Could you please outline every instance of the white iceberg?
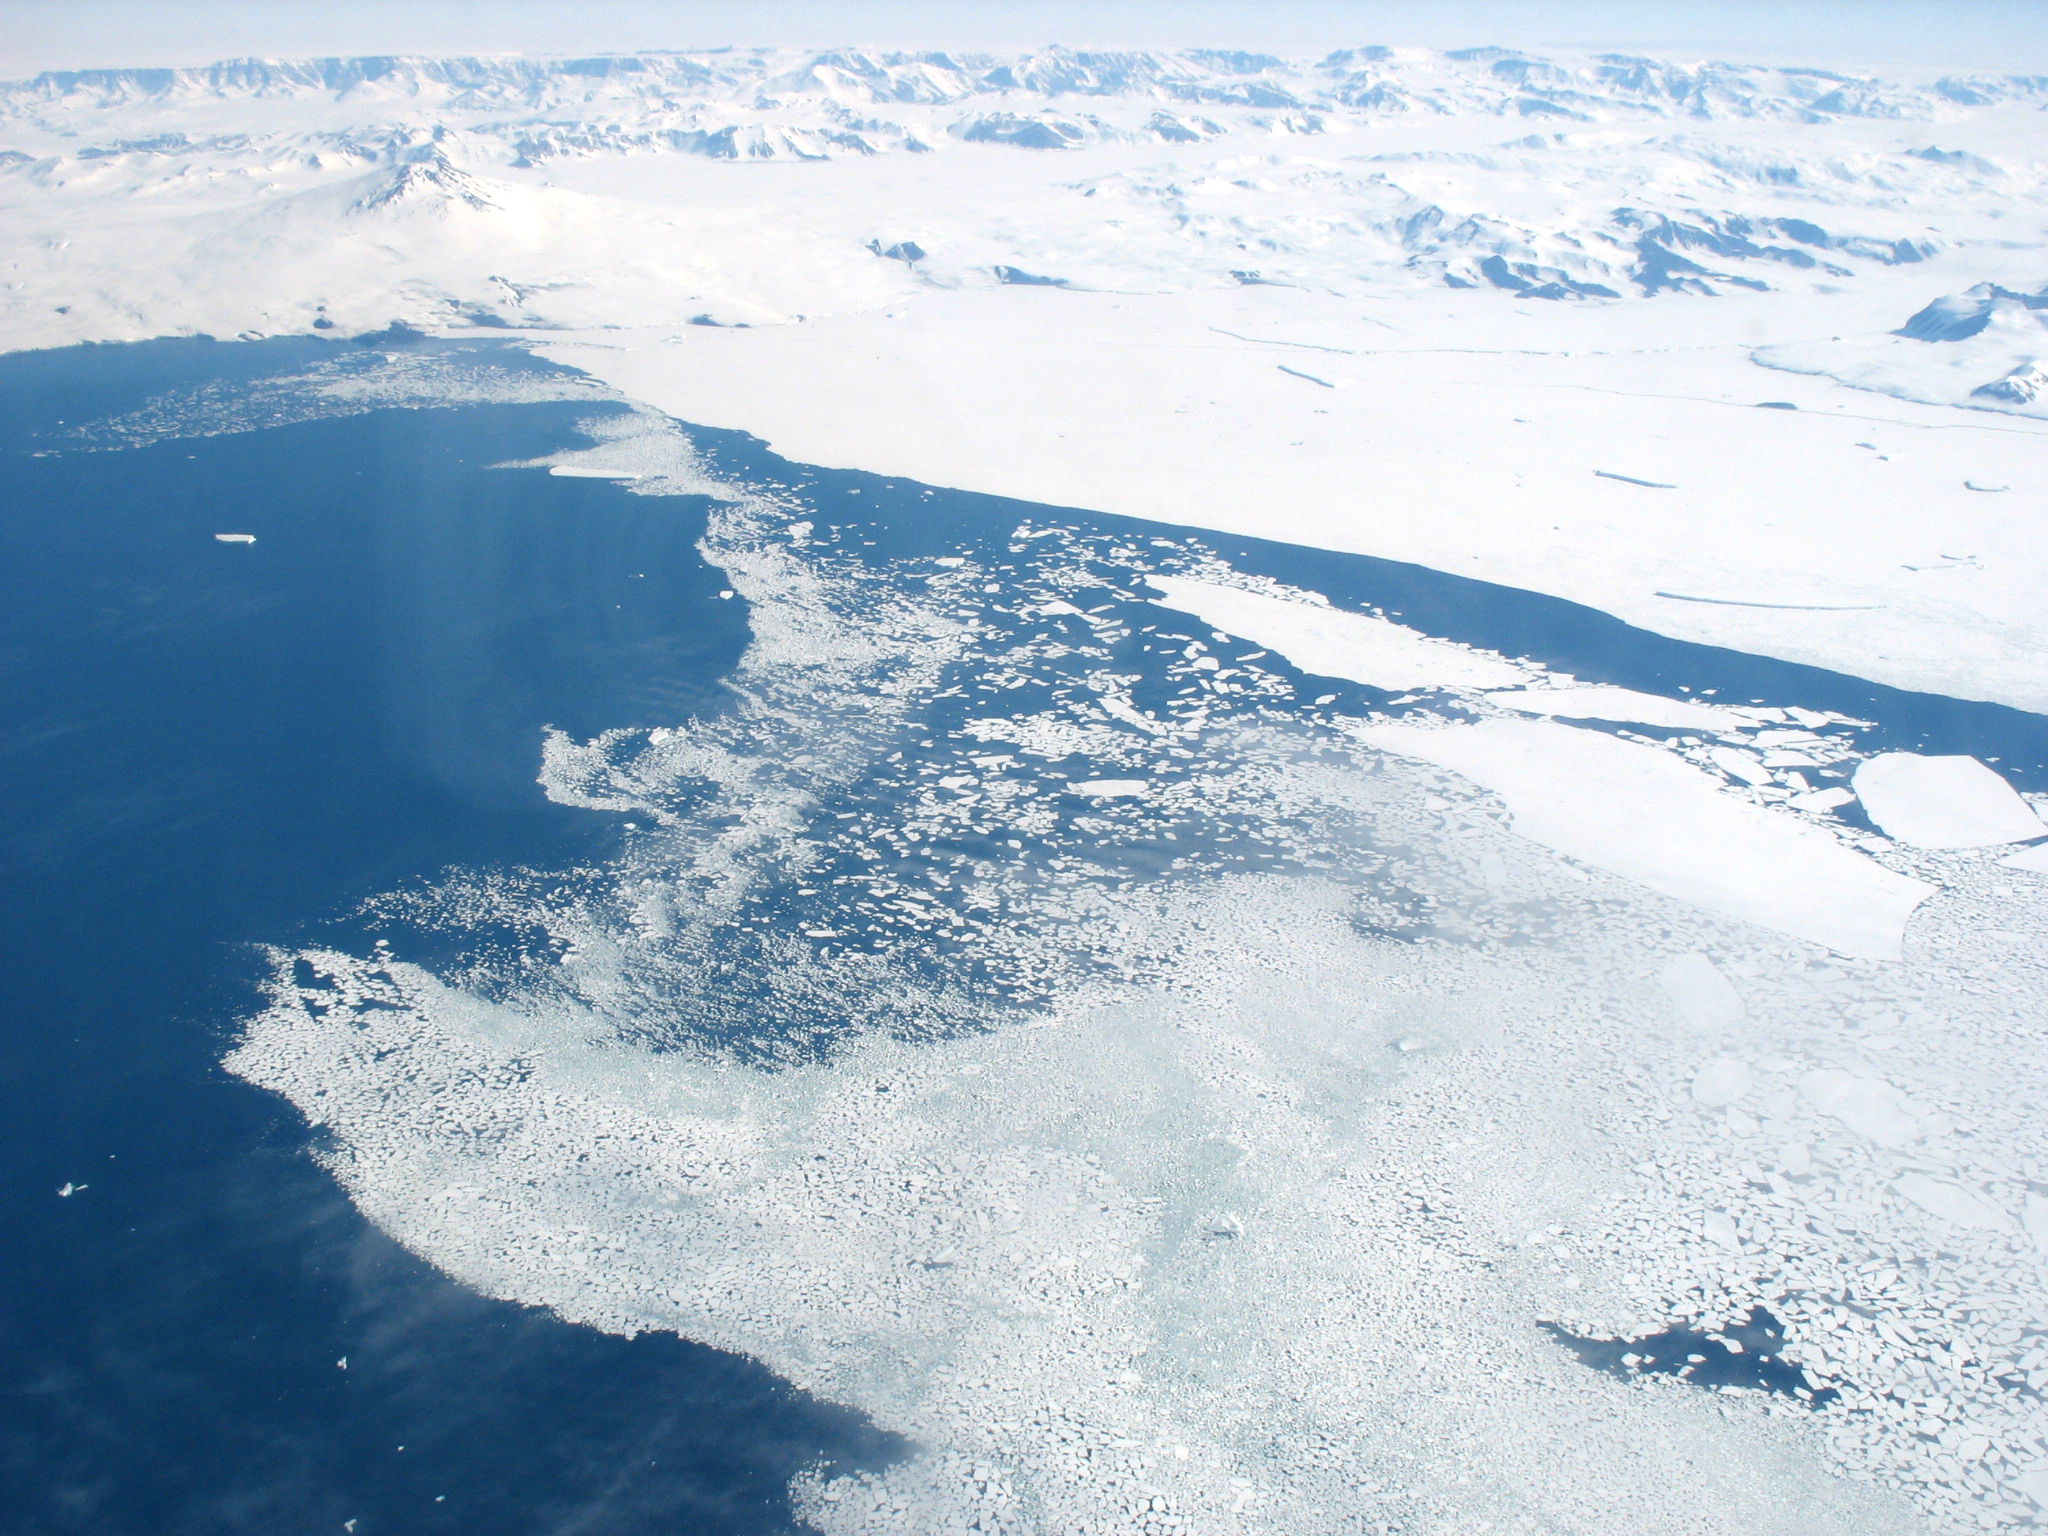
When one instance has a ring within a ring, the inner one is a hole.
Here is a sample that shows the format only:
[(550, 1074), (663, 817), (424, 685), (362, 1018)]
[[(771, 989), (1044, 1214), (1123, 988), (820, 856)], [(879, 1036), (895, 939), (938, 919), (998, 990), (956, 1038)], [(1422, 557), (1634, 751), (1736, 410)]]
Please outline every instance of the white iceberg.
[(1525, 713), (1572, 719), (1592, 719), (1620, 723), (1635, 723), (1679, 729), (1723, 730), (1744, 724), (1709, 706), (1691, 701), (1673, 699), (1612, 686), (1585, 686), (1542, 690), (1520, 690), (1488, 694), (1490, 702)]
[(1141, 779), (1098, 779), (1082, 781), (1068, 781), (1068, 792), (1085, 797), (1099, 799), (1140, 796), (1145, 794), (1150, 788), (1149, 781)]

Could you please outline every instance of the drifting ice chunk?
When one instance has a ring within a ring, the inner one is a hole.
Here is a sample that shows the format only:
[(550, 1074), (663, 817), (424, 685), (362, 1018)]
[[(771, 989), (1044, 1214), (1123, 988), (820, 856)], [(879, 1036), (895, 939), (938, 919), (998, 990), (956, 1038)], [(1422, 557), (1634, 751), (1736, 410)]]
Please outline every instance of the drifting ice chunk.
[(1851, 802), (1856, 797), (1848, 790), (1837, 786), (1793, 796), (1788, 803), (1799, 810), (1815, 813), (1827, 813)]
[(213, 536), (216, 541), (233, 544), (253, 545), (256, 541), (256, 535), (244, 533), (218, 533)]
[(1713, 749), (1709, 754), (1710, 759), (1719, 767), (1731, 776), (1753, 785), (1769, 783), (1773, 776), (1769, 770), (1763, 767), (1758, 759), (1737, 750), (1726, 747)]
[(1067, 786), (1069, 793), (1098, 799), (1142, 795), (1150, 789), (1149, 781), (1140, 779), (1117, 780), (1100, 779), (1085, 781), (1070, 781)]
[(1957, 1184), (1918, 1173), (1905, 1173), (1893, 1185), (1897, 1193), (1937, 1217), (1956, 1226), (2011, 1231), (2012, 1224), (2006, 1212), (1982, 1196)]
[(1525, 674), (1518, 668), (1386, 620), (1334, 608), (1321, 601), (1296, 601), (1180, 577), (1150, 576), (1147, 582), (1162, 594), (1152, 601), (1193, 615), (1212, 628), (1243, 637), (1280, 654), (1306, 674), (1343, 678), (1386, 690), (1439, 687), (1501, 688), (1524, 682)]
[(1589, 686), (1543, 690), (1521, 690), (1488, 694), (1489, 701), (1519, 712), (1571, 719), (1591, 719), (1683, 729), (1726, 730), (1731, 724), (1729, 717), (1705, 705), (1608, 686)]
[(1824, 1069), (1806, 1073), (1799, 1081), (1800, 1092), (1815, 1110), (1841, 1120), (1851, 1130), (1884, 1147), (1897, 1148), (1918, 1139), (1924, 1133), (1918, 1109), (1894, 1085), (1880, 1079), (1865, 1078), (1840, 1069)]
[(557, 464), (549, 466), (549, 474), (556, 477), (593, 478), (612, 480), (636, 480), (642, 478), (641, 473), (637, 471), (568, 464)]
[(1924, 848), (1965, 848), (2028, 840), (2048, 835), (2048, 827), (1998, 773), (1969, 756), (1929, 756), (1900, 752), (1880, 755), (1860, 764), (1851, 782), (1870, 820), (1897, 841)]
[(2034, 1240), (2037, 1246), (2048, 1249), (2048, 1197), (2030, 1192), (2025, 1198), (2022, 1221), (2026, 1231)]
[(1683, 1016), (1696, 1025), (1706, 1028), (1728, 1027), (1741, 1022), (1745, 1015), (1744, 1004), (1725, 976), (1705, 954), (1693, 953), (1675, 957), (1661, 968), (1658, 978), (1661, 987)]
[(1900, 959), (1905, 919), (1935, 888), (1885, 869), (1813, 826), (1728, 796), (1713, 777), (1658, 748), (1549, 722), (1492, 721), (1460, 727), (1361, 726), (1356, 734), (1375, 746), (1452, 769), (1505, 798), (1522, 836), (1704, 909), (1779, 930), (1854, 957)]

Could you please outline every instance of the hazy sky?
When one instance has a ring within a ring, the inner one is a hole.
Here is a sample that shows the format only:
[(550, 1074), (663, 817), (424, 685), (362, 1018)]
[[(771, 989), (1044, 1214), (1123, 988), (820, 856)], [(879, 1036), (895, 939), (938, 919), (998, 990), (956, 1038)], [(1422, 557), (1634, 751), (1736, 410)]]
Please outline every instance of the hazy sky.
[(0, 0), (0, 75), (18, 76), (46, 68), (198, 63), (231, 56), (385, 52), (590, 52), (768, 43), (1015, 49), (1059, 41), (1074, 46), (1238, 46), (1302, 53), (1373, 42), (1455, 47), (1494, 42), (1528, 48), (1607, 48), (1908, 71), (1947, 68), (2048, 71), (2048, 0), (1541, 0), (961, 0), (357, 0)]

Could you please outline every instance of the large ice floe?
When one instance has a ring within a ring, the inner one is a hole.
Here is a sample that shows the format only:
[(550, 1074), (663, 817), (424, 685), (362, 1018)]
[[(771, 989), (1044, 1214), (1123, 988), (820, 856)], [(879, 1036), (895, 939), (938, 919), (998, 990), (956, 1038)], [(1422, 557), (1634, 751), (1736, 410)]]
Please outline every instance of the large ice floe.
[[(1230, 566), (1193, 533), (1141, 538), (1070, 514), (931, 525), (907, 546), (848, 495), (721, 483), (663, 418), (614, 410), (552, 468), (617, 478), (624, 494), (717, 496), (704, 549), (748, 606), (754, 634), (720, 713), (547, 744), (543, 781), (555, 799), (632, 818), (616, 860), (585, 869), (461, 875), (372, 904), (389, 941), (368, 952), (277, 952), (270, 994), (228, 1064), (298, 1106), (352, 1198), (405, 1245), (474, 1287), (610, 1331), (670, 1330), (740, 1352), (906, 1436), (904, 1459), (876, 1472), (815, 1471), (796, 1489), (804, 1517), (822, 1533), (1954, 1532), (2036, 1522), (2048, 1460), (2048, 1168), (2038, 1131), (2048, 885), (1978, 852), (1913, 849), (1792, 801), (1807, 777), (1872, 772), (1860, 724), (1794, 702), (1744, 707), (1598, 688)], [(1803, 767), (1727, 773), (1714, 750), (1760, 765), (1771, 737), (1804, 737)], [(1309, 697), (1355, 656), (1371, 687)], [(1599, 721), (1673, 716), (1651, 735)], [(427, 934), (435, 964), (402, 959)]]

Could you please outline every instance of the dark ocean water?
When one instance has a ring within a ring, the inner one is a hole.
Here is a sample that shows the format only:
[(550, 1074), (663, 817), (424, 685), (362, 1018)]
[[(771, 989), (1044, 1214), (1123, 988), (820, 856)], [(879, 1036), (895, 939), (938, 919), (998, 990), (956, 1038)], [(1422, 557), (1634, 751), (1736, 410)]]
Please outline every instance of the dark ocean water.
[[(848, 1413), (808, 1401), (753, 1364), (662, 1335), (622, 1340), (467, 1293), (370, 1229), (311, 1160), (297, 1115), (218, 1069), (235, 1021), (252, 1007), (250, 942), (290, 940), (374, 892), (455, 863), (564, 865), (605, 856), (612, 819), (550, 805), (534, 781), (540, 731), (678, 719), (703, 706), (746, 640), (744, 614), (696, 553), (701, 504), (624, 496), (604, 483), (482, 467), (564, 447), (587, 404), (392, 411), (119, 451), (33, 456), (62, 422), (125, 410), (173, 384), (293, 366), (295, 347), (178, 343), (17, 356), (0, 361), (6, 492), (0, 523), (0, 643), (8, 721), (0, 764), (0, 1232), (0, 1530), (121, 1533), (440, 1532), (772, 1531), (787, 1528), (786, 1479), (817, 1457), (872, 1458), (885, 1445)], [(219, 531), (256, 533), (253, 547), (216, 543)]]
[[(369, 1228), (314, 1161), (299, 1117), (218, 1067), (262, 967), (250, 945), (328, 937), (361, 948), (347, 915), (358, 900), (456, 866), (567, 868), (606, 860), (619, 818), (550, 804), (535, 782), (541, 732), (674, 723), (711, 709), (747, 638), (745, 609), (697, 552), (704, 502), (635, 496), (608, 482), (486, 467), (575, 445), (592, 401), (386, 411), (90, 452), (64, 434), (179, 387), (250, 384), (332, 355), (340, 343), (166, 343), (0, 357), (0, 664), (7, 718), (0, 770), (0, 1232), (0, 1528), (26, 1533), (405, 1532), (749, 1532), (787, 1529), (786, 1479), (817, 1459), (871, 1465), (901, 1449), (851, 1413), (811, 1400), (750, 1363), (666, 1336), (615, 1339), (454, 1286)], [(1874, 744), (1986, 756), (2037, 788), (2048, 752), (2042, 719), (1654, 636), (1575, 605), (1403, 565), (1160, 527), (787, 463), (744, 434), (691, 431), (716, 468), (735, 479), (795, 489), (824, 522), (860, 524), (877, 560), (1006, 543), (1020, 519), (1114, 539), (1194, 538), (1234, 564), (1445, 635), (1623, 686), (1830, 709), (1876, 721)], [(1328, 684), (1340, 707), (1385, 703), (1353, 685)], [(1103, 565), (1105, 592), (1135, 593), (1133, 572)], [(218, 544), (216, 532), (255, 533), (254, 546)], [(507, 346), (503, 366), (548, 371)]]

